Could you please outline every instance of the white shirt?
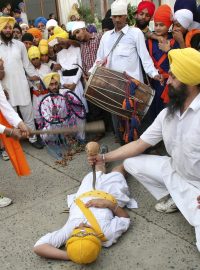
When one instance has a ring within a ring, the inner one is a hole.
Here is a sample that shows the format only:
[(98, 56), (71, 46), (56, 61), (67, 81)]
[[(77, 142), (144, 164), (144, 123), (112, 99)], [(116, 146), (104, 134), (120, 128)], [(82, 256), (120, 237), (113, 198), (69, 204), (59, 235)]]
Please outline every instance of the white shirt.
[(25, 12), (21, 12), (21, 16), (20, 16), (23, 22), (24, 23), (28, 25), (29, 25), (28, 20), (27, 14)]
[(169, 174), (173, 171), (175, 171), (185, 180), (189, 182), (195, 186), (200, 189), (200, 123), (200, 93), (193, 101), (185, 112), (181, 116), (178, 110), (172, 117), (168, 115), (167, 109), (163, 109), (157, 117), (152, 125), (145, 131), (141, 137), (142, 140), (149, 144), (154, 145), (163, 139), (166, 149), (171, 158), (170, 167), (166, 164), (164, 165), (165, 175)]
[(20, 41), (13, 39), (8, 45), (4, 44), (0, 39), (0, 58), (2, 58), (4, 62), (5, 76), (2, 81), (2, 85), (4, 89), (8, 91), (9, 95), (9, 101), (12, 106), (26, 106), (31, 102), (31, 98), (29, 86), (25, 73), (25, 70), (28, 76), (32, 76), (36, 75), (33, 67), (29, 61), (27, 54), (27, 51), (24, 44)]
[[(101, 244), (106, 247), (108, 247), (115, 243), (120, 236), (127, 230), (130, 224), (130, 219), (121, 217), (113, 216), (112, 210), (100, 208), (95, 208), (91, 207), (90, 209), (96, 218), (104, 234), (108, 241)], [(43, 244), (49, 244), (53, 246), (58, 248), (65, 244), (69, 238), (74, 228), (79, 226), (81, 222), (85, 222), (89, 223), (82, 212), (73, 200), (70, 206), (70, 211), (69, 218), (67, 222), (64, 227), (59, 230), (52, 233), (47, 234), (37, 241), (36, 246)], [(128, 187), (126, 181), (124, 177), (121, 173), (117, 172), (113, 172), (108, 174), (104, 174), (101, 172), (97, 172), (96, 189), (105, 191), (113, 195), (117, 200), (120, 206), (122, 207), (131, 202), (131, 200), (129, 197), (129, 192)], [(89, 173), (83, 180), (79, 189), (75, 196), (75, 198), (79, 197), (82, 194), (93, 189), (92, 186), (92, 173)], [(85, 203), (92, 199), (91, 197), (82, 199), (84, 203)], [(70, 204), (69, 199), (68, 202)]]
[[(109, 55), (106, 67), (113, 70), (121, 72), (125, 72), (132, 77), (139, 80), (139, 81), (143, 82), (143, 78), (140, 60), (141, 59), (145, 72), (152, 78), (159, 74), (155, 68), (152, 60), (147, 50), (143, 33), (140, 29), (126, 25), (121, 31), (117, 32), (114, 30), (107, 31), (103, 36), (100, 42), (100, 45), (97, 54), (97, 58), (95, 64), (98, 62), (104, 61), (107, 56)], [(113, 47), (113, 46), (121, 33), (122, 31), (124, 35), (119, 42), (116, 47), (110, 55), (109, 54)]]
[[(6, 119), (12, 126), (17, 127), (18, 125), (22, 120), (11, 106), (7, 100), (2, 88), (1, 83), (0, 84), (0, 110)], [(2, 134), (4, 131), (6, 127), (5, 126), (0, 124), (0, 133)]]
[(82, 74), (82, 70), (75, 64), (77, 64), (80, 66), (82, 66), (81, 53), (80, 48), (76, 47), (75, 47), (71, 45), (68, 49), (62, 49), (61, 51), (57, 53), (57, 63), (59, 63), (61, 65), (62, 69), (62, 71), (67, 70), (75, 69), (78, 68), (77, 74), (73, 76), (69, 76), (63, 77), (61, 72), (59, 72), (61, 76), (61, 84), (67, 83), (68, 84), (72, 84), (72, 83), (76, 84), (80, 81)]

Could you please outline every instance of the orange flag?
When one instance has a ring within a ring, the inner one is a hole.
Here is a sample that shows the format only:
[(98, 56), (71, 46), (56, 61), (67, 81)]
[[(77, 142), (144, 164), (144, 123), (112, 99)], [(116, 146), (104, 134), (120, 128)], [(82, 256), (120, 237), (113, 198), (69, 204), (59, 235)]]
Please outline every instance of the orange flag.
[[(0, 139), (2, 139), (3, 143), (11, 161), (14, 168), (18, 176), (26, 176), (30, 175), (30, 168), (28, 164), (22, 148), (19, 142), (20, 141), (14, 140), (16, 139), (6, 137), (4, 134), (0, 134)], [(4, 117), (2, 113), (0, 111), (0, 123), (5, 126), (10, 128), (11, 127), (7, 121)]]

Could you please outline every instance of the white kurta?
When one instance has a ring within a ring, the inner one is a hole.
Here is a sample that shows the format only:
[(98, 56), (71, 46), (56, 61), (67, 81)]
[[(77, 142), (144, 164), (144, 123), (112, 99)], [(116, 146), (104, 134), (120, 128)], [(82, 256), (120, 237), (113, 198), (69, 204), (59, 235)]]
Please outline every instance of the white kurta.
[[(144, 35), (140, 29), (126, 25), (120, 32), (115, 32), (115, 30), (111, 30), (106, 32), (102, 37), (99, 48), (97, 54), (97, 58), (94, 65), (95, 66), (97, 62), (104, 62), (106, 57), (108, 56), (106, 67), (113, 70), (121, 72), (125, 72), (129, 75), (142, 82), (143, 82), (142, 67), (141, 69), (140, 58), (143, 65), (145, 72), (152, 78), (159, 74), (155, 68), (152, 60), (147, 50), (145, 42)], [(110, 53), (114, 45), (121, 33), (123, 31), (124, 35), (121, 39), (112, 53)]]
[[(11, 106), (7, 100), (5, 95), (3, 91), (1, 83), (0, 84), (0, 110), (6, 119), (12, 126), (17, 127), (18, 125), (22, 120)], [(4, 132), (5, 128), (5, 126), (0, 124), (0, 133), (2, 134)]]
[(27, 54), (27, 51), (24, 44), (20, 41), (13, 39), (8, 45), (4, 44), (0, 39), (0, 58), (2, 58), (4, 62), (5, 76), (2, 81), (2, 85), (4, 89), (8, 91), (9, 95), (9, 101), (13, 107), (16, 106), (25, 106), (31, 103), (31, 98), (29, 86), (25, 73), (26, 72), (28, 76), (32, 76), (36, 75), (32, 65), (29, 61)]
[[(121, 217), (114, 216), (111, 210), (103, 208), (97, 208), (91, 207), (90, 209), (96, 218), (104, 234), (108, 241), (103, 243), (102, 242), (103, 246), (108, 247), (115, 243), (120, 236), (127, 230), (130, 224), (130, 219)], [(124, 206), (132, 202), (129, 196), (129, 192), (127, 184), (125, 179), (123, 175), (119, 172), (115, 172), (103, 174), (100, 170), (97, 174), (96, 189), (102, 190), (111, 194), (116, 198), (120, 206)], [(74, 228), (78, 226), (83, 222), (88, 222), (84, 215), (77, 205), (73, 201), (70, 207), (70, 213), (69, 218), (67, 222), (64, 227), (59, 230), (52, 233), (49, 233), (42, 237), (35, 245), (48, 244), (58, 248), (65, 244), (65, 243), (69, 238)], [(89, 173), (83, 180), (79, 189), (75, 196), (75, 198), (88, 191), (92, 190), (92, 173)], [(84, 198), (83, 201), (86, 202), (92, 199), (91, 198)]]
[(87, 102), (84, 96), (84, 93), (82, 84), (80, 80), (82, 75), (82, 70), (75, 65), (75, 64), (79, 64), (77, 65), (82, 66), (82, 64), (80, 48), (72, 46), (71, 46), (67, 49), (62, 49), (57, 55), (57, 63), (61, 65), (63, 71), (65, 70), (69, 70), (78, 68), (78, 71), (76, 75), (74, 76), (62, 76), (62, 72), (61, 71), (59, 72), (61, 76), (61, 85), (66, 84), (72, 84), (72, 83), (76, 84), (76, 87), (74, 91), (75, 93), (80, 99), (83, 103), (86, 109), (87, 112), (88, 110)]
[(188, 108), (182, 115), (177, 111), (173, 117), (168, 115), (167, 109), (164, 109), (158, 116), (150, 127), (145, 131), (141, 137), (142, 140), (151, 145), (155, 145), (163, 139), (167, 151), (170, 157), (158, 156), (142, 155), (125, 160), (124, 165), (126, 170), (130, 173), (149, 190), (157, 200), (170, 193), (175, 203), (181, 212), (190, 224), (195, 227), (197, 243), (197, 246), (200, 252), (200, 211), (197, 207), (197, 196), (200, 195), (200, 128), (200, 93), (193, 101)]
[[(47, 94), (43, 95), (37, 96), (33, 94), (33, 100), (34, 118), (37, 119), (41, 118), (39, 111), (39, 106), (41, 101), (44, 97)], [(36, 69), (33, 65), (34, 71), (35, 69), (35, 74), (39, 77), (42, 81), (44, 77), (45, 76), (50, 73), (51, 73), (51, 69), (46, 65), (45, 64), (41, 64), (40, 68), (38, 69)], [(34, 90), (38, 90), (36, 86), (35, 85), (35, 84), (30, 83), (31, 86), (33, 86)]]

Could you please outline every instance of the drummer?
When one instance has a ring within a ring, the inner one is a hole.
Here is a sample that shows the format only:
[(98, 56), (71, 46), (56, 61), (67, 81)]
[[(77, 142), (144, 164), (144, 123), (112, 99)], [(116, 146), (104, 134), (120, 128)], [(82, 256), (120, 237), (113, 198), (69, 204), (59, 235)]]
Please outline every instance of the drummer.
[[(95, 65), (100, 63), (110, 69), (124, 73), (125, 72), (129, 75), (142, 82), (143, 82), (143, 78), (141, 66), (140, 59), (145, 71), (150, 77), (160, 81), (161, 78), (158, 72), (155, 68), (152, 60), (146, 48), (144, 36), (141, 30), (138, 28), (129, 27), (127, 23), (127, 4), (122, 0), (120, 1), (115, 1), (111, 6), (111, 12), (112, 18), (114, 25), (114, 29), (106, 32), (101, 39), (99, 48), (97, 53), (97, 57)], [(121, 142), (121, 136), (119, 133), (118, 126), (119, 122), (118, 117), (113, 115), (112, 117), (115, 134)], [(120, 36), (120, 40), (118, 39)]]
[[(143, 134), (139, 139), (102, 156), (101, 155), (88, 159), (92, 165), (94, 161), (98, 163), (105, 162), (109, 162), (121, 159), (125, 159), (124, 164), (125, 169), (148, 189), (154, 197), (158, 200), (170, 194), (171, 198), (162, 201), (156, 204), (156, 210), (161, 212), (170, 213), (176, 211), (177, 207), (186, 219), (195, 229), (198, 250), (200, 251), (200, 211), (198, 210), (196, 200), (200, 193), (200, 143), (199, 139), (200, 135), (199, 127), (200, 123), (200, 53), (196, 50), (192, 48), (187, 48), (183, 49), (177, 49), (169, 51), (170, 70), (168, 82), (169, 88), (169, 96), (170, 100), (167, 108), (160, 112), (154, 122)], [(163, 139), (167, 152), (169, 156), (146, 155), (142, 153), (151, 146), (155, 145)]]

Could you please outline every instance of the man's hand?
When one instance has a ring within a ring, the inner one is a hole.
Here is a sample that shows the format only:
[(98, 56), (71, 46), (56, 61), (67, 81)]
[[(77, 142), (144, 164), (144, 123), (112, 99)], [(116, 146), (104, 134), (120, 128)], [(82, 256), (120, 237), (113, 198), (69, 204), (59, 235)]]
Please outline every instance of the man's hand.
[(63, 85), (65, 89), (66, 88), (70, 90), (73, 91), (74, 91), (76, 87), (76, 84), (74, 83), (70, 84), (65, 84)]
[(26, 138), (28, 138), (30, 134), (29, 128), (27, 127), (23, 121), (21, 121), (18, 125), (18, 129), (19, 129), (21, 133), (21, 137)]
[(40, 78), (37, 76), (32, 76), (28, 77), (30, 79), (28, 80), (35, 81), (40, 81)]
[(167, 40), (163, 39), (165, 40), (160, 41), (158, 44), (159, 49), (163, 51), (163, 52), (167, 52), (171, 49), (170, 42), (171, 41)]
[(21, 139), (22, 137), (22, 135), (20, 129), (14, 128), (7, 128), (4, 130), (4, 134), (8, 137), (11, 137), (17, 140)]
[(54, 64), (53, 67), (53, 71), (56, 72), (62, 69), (61, 65), (59, 64)]
[(115, 211), (114, 210), (116, 206), (115, 204), (108, 200), (104, 199), (93, 199), (89, 201), (84, 205), (88, 208), (90, 207), (101, 208), (107, 208), (111, 210), (111, 211)]
[(161, 85), (164, 85), (164, 77), (160, 74), (158, 75), (157, 75), (152, 79), (159, 81)]
[(176, 39), (174, 40), (178, 42), (181, 48), (185, 48), (185, 43), (184, 38), (182, 32), (177, 30), (173, 30), (172, 35), (173, 33), (173, 38)]
[(96, 165), (101, 165), (105, 163), (105, 161), (103, 159), (101, 154), (97, 154), (99, 155), (94, 156), (96, 155), (92, 156), (88, 156), (88, 162), (91, 167), (94, 163)]

